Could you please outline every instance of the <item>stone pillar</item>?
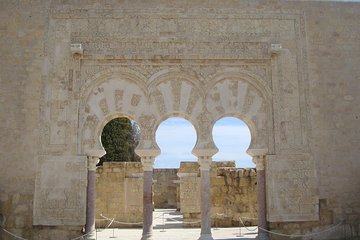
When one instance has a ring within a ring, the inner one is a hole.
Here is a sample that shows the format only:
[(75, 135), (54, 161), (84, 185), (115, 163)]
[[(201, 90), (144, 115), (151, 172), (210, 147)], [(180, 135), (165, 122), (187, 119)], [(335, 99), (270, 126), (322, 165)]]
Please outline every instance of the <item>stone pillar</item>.
[(153, 199), (152, 201), (153, 196), (152, 192), (153, 176), (153, 167), (155, 159), (160, 153), (160, 149), (136, 149), (135, 151), (141, 158), (144, 173), (143, 174), (143, 231), (141, 240), (153, 240)]
[(265, 161), (266, 157), (267, 149), (251, 149), (253, 150), (248, 150), (248, 153), (253, 157), (253, 161), (256, 165), (257, 175), (257, 191), (258, 213), (258, 238), (256, 239), (263, 240), (267, 240), (269, 239), (267, 231), (261, 230), (264, 229), (268, 230), (267, 224), (266, 211), (266, 198), (265, 165)]
[(212, 159), (211, 157), (207, 157), (203, 156), (198, 159), (200, 166), (200, 178), (201, 200), (201, 235), (199, 239), (200, 240), (211, 240), (213, 239), (211, 231), (211, 194), (210, 189), (211, 191), (210, 180), (210, 171)]
[(153, 193), (152, 195), (153, 189), (152, 190), (153, 180), (153, 166), (155, 158), (156, 157), (150, 156), (142, 156), (141, 159), (143, 166), (144, 173), (143, 174), (143, 231), (141, 240), (152, 240), (153, 238), (153, 198)]
[(99, 161), (99, 158), (103, 156), (106, 152), (103, 150), (90, 150), (92, 151), (87, 151), (86, 154), (88, 157), (88, 169), (87, 194), (86, 217), (85, 233), (88, 234), (85, 239), (94, 239), (96, 238), (95, 229), (95, 212), (96, 190), (96, 165)]
[(212, 160), (212, 156), (219, 150), (215, 148), (213, 149), (197, 149), (193, 150), (193, 154), (198, 157), (198, 161), (200, 166), (200, 179), (201, 201), (200, 207), (201, 209), (201, 234), (199, 240), (213, 240), (211, 229), (211, 200), (210, 171)]

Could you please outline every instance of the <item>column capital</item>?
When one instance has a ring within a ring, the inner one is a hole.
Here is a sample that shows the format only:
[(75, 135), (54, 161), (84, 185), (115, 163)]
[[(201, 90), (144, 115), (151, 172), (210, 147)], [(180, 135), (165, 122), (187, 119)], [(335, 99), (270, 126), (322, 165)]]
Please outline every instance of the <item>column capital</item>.
[(259, 170), (265, 170), (265, 161), (266, 155), (268, 151), (268, 149), (264, 149), (266, 148), (262, 149), (248, 149), (247, 152), (253, 158), (252, 160), (256, 165), (256, 169)]
[(151, 149), (135, 149), (135, 153), (142, 158), (145, 157), (153, 157), (154, 159), (158, 156), (159, 156), (161, 152), (160, 149), (156, 149), (155, 148)]
[(88, 171), (96, 171), (96, 166), (99, 162), (100, 161), (98, 157), (92, 156), (88, 156), (87, 163)]
[(85, 150), (85, 154), (89, 157), (95, 157), (100, 158), (106, 154), (106, 151), (103, 149), (87, 149), (89, 150)]
[(140, 158), (142, 159), (141, 160), (144, 172), (145, 171), (153, 171), (154, 164), (155, 158), (154, 156), (144, 156)]
[(192, 154), (199, 158), (202, 157), (210, 157), (210, 158), (218, 152), (218, 149), (216, 148), (209, 148), (207, 149), (194, 149), (192, 150)]
[(248, 155), (249, 155), (254, 158), (254, 157), (259, 156), (263, 156), (267, 155), (268, 151), (268, 149), (267, 148), (263, 148), (261, 149), (249, 149), (246, 151)]
[(87, 164), (88, 170), (89, 171), (94, 171), (96, 170), (96, 166), (100, 160), (98, 159), (106, 154), (106, 151), (102, 149), (89, 149), (91, 150), (86, 150), (85, 152), (87, 156), (87, 160), (88, 166)]
[(198, 162), (200, 166), (200, 170), (210, 170), (212, 161), (212, 156), (216, 154), (218, 151), (218, 149), (216, 148), (210, 148), (206, 149), (193, 149), (192, 154), (198, 157)]
[(154, 148), (150, 149), (135, 149), (136, 154), (140, 156), (144, 171), (152, 171), (155, 159), (161, 153), (160, 149), (157, 149)]
[(252, 160), (256, 165), (256, 169), (259, 170), (265, 170), (265, 155), (260, 155), (262, 156), (254, 156)]

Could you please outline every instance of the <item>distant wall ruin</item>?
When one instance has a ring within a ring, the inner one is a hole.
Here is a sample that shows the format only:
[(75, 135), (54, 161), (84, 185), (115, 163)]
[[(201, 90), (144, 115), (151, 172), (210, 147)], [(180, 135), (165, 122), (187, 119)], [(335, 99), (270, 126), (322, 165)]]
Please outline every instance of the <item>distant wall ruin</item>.
[(155, 208), (172, 209), (177, 208), (177, 189), (178, 185), (176, 181), (179, 179), (177, 175), (178, 169), (154, 169), (154, 173), (153, 178), (155, 182), (153, 186), (154, 198), (153, 200)]
[(114, 218), (118, 221), (128, 223), (135, 223), (129, 225), (120, 224), (115, 222), (111, 225), (114, 227), (137, 227), (142, 225), (143, 213), (143, 190), (142, 167), (141, 163), (109, 162), (105, 162), (102, 167), (97, 167), (96, 192), (97, 197), (96, 200), (96, 225), (99, 227), (103, 227), (107, 226), (109, 222), (105, 221), (102, 216), (109, 218)]
[[(115, 223), (114, 226), (119, 227), (136, 227), (141, 226), (142, 218), (142, 168), (141, 163), (105, 162), (102, 167), (98, 167), (97, 172), (97, 199), (96, 203), (97, 217), (97, 227), (104, 227), (109, 223), (104, 220), (100, 220), (106, 217), (111, 219), (115, 218), (119, 221), (130, 224), (123, 224)], [(212, 225), (218, 227), (239, 226), (239, 216), (244, 217), (243, 221), (247, 225), (256, 225), (255, 219), (257, 215), (256, 204), (256, 173), (255, 169), (237, 169), (234, 162), (226, 161), (228, 162), (214, 162), (212, 168), (211, 175), (212, 211)], [(198, 190), (200, 180), (198, 163), (194, 162), (182, 162), (179, 169), (154, 169), (153, 199), (155, 208), (178, 208), (184, 216), (184, 227), (192, 227), (199, 226), (201, 223), (186, 223), (200, 221), (200, 194)]]

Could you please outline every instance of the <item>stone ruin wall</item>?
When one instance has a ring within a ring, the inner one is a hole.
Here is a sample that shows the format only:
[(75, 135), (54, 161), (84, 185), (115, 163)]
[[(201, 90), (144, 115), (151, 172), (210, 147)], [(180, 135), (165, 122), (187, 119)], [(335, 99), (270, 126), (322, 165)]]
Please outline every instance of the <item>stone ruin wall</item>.
[(177, 208), (177, 193), (178, 183), (176, 182), (178, 179), (177, 172), (179, 171), (176, 169), (154, 169), (153, 172), (154, 185), (153, 186), (154, 198), (153, 200), (155, 208), (172, 209)]
[[(110, 221), (103, 220), (105, 216), (110, 219), (114, 218), (120, 222), (131, 223), (135, 224), (123, 224), (115, 223), (111, 226), (118, 227), (139, 227), (142, 223), (142, 168), (141, 163), (105, 162), (102, 167), (97, 167), (97, 181), (96, 190), (97, 194), (96, 207), (96, 223), (97, 227), (105, 227)], [(256, 193), (256, 173), (255, 169), (237, 169), (234, 162), (214, 162), (211, 171), (212, 218), (212, 225), (216, 227), (224, 227), (239, 226), (239, 216), (243, 217), (243, 220), (246, 225), (256, 225), (257, 210)], [(195, 162), (182, 162), (179, 170), (175, 169), (154, 169), (154, 183), (153, 187), (155, 208), (179, 208), (184, 218), (184, 227), (199, 227), (199, 223), (189, 224), (185, 222), (195, 222), (200, 221), (200, 197), (198, 189), (200, 188), (199, 164)]]
[(102, 219), (105, 217), (111, 219), (114, 218), (119, 222), (132, 223), (136, 224), (126, 225), (114, 222), (111, 227), (141, 227), (143, 219), (143, 181), (142, 176), (143, 172), (141, 163), (109, 162), (104, 162), (102, 167), (98, 167), (96, 171), (96, 227), (106, 227), (110, 222)]
[[(239, 169), (235, 167), (235, 162), (231, 161), (225, 161), (223, 162), (213, 162), (211, 170), (211, 218), (212, 226), (219, 227), (224, 227), (239, 226), (239, 217), (241, 216), (245, 225), (257, 225), (257, 209), (256, 186), (256, 169)], [(184, 218), (184, 226), (192, 227), (199, 226), (200, 217), (201, 213), (200, 208), (200, 177), (199, 166), (197, 162), (182, 162), (178, 174), (180, 178), (180, 208)]]

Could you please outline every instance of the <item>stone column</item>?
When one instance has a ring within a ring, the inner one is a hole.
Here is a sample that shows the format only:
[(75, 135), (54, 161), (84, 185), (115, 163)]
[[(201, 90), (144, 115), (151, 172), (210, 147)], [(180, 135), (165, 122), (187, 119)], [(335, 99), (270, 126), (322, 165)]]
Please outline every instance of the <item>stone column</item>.
[(212, 159), (211, 156), (201, 156), (198, 160), (200, 167), (200, 176), (201, 204), (201, 234), (199, 240), (211, 240), (213, 239), (211, 231), (211, 194), (210, 189), (211, 191), (210, 180), (210, 171)]
[(214, 145), (214, 148), (205, 149), (197, 148), (192, 151), (193, 154), (198, 157), (198, 162), (200, 166), (200, 181), (201, 201), (200, 205), (201, 211), (201, 234), (199, 240), (213, 240), (211, 229), (211, 194), (210, 189), (211, 191), (210, 178), (210, 171), (212, 160), (212, 156), (218, 152), (218, 150)]
[(143, 231), (141, 240), (152, 240), (153, 238), (153, 196), (152, 192), (153, 192), (152, 186), (153, 182), (153, 166), (155, 158), (154, 156), (142, 156), (141, 159), (143, 166), (144, 173), (143, 174)]
[(86, 214), (86, 218), (85, 233), (89, 233), (88, 234), (85, 239), (94, 239), (96, 238), (95, 229), (95, 212), (96, 190), (96, 165), (99, 161), (99, 158), (103, 156), (106, 152), (103, 150), (90, 150), (92, 151), (87, 151), (88, 161), (88, 170), (87, 193), (87, 197)]
[(253, 161), (256, 165), (257, 175), (257, 191), (258, 213), (258, 238), (256, 239), (263, 240), (267, 240), (269, 239), (267, 231), (261, 230), (264, 229), (268, 230), (267, 224), (266, 211), (266, 198), (265, 165), (265, 161), (266, 157), (267, 149), (253, 149), (248, 151), (249, 154), (253, 157)]
[[(152, 192), (153, 176), (153, 167), (156, 156), (160, 155), (160, 149), (151, 148), (147, 149), (139, 148), (141, 149), (135, 149), (136, 154), (140, 156), (143, 167), (143, 172), (144, 170), (143, 177), (143, 231), (141, 240), (153, 240), (153, 202), (152, 200), (153, 196)], [(139, 145), (145, 145), (140, 142)]]

